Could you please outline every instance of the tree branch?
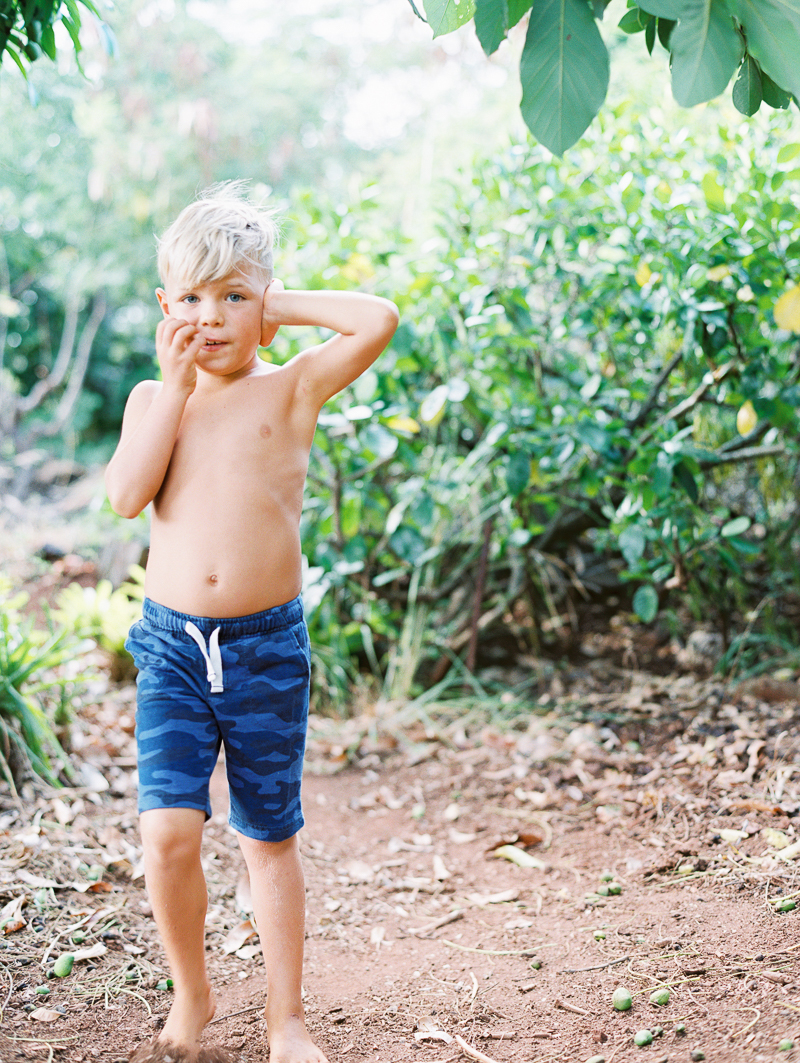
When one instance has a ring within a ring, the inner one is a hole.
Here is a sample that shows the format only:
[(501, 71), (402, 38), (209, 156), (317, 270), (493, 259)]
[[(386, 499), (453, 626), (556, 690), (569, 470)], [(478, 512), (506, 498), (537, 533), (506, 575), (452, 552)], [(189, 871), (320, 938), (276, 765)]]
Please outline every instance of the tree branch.
[(98, 292), (95, 296), (91, 313), (80, 335), (68, 384), (60, 400), (52, 421), (39, 427), (35, 433), (33, 438), (51, 437), (60, 433), (72, 414), (80, 394), (87, 370), (93, 344), (98, 331), (106, 314), (107, 304), (104, 293)]

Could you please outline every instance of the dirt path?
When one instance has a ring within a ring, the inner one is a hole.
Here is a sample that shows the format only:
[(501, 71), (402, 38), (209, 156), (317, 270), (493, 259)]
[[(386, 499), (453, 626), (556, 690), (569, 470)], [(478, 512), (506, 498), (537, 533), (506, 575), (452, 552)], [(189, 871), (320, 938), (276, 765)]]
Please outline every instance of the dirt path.
[[(800, 914), (775, 907), (800, 887), (791, 848), (798, 839), (797, 726), (800, 704), (788, 689), (782, 701), (757, 690), (731, 694), (716, 686), (627, 676), (616, 691), (585, 677), (543, 707), (544, 716), (507, 715), (503, 726), (457, 721), (439, 727), (366, 719), (338, 727), (317, 720), (309, 744), (303, 840), (308, 892), (306, 1002), (310, 1026), (333, 1063), (479, 1060), (506, 1061), (684, 1061), (799, 1060), (800, 1050), (777, 1048), (784, 1038), (800, 1042)], [(0, 1061), (114, 1063), (157, 1028), (170, 1003), (163, 964), (143, 893), (133, 802), (129, 694), (112, 691), (86, 719), (82, 756), (111, 782), (108, 790), (89, 771), (86, 787), (38, 797), (24, 812), (5, 799), (0, 814), (0, 998)], [(209, 883), (208, 958), (219, 1004), (207, 1038), (240, 1050), (250, 1063), (267, 1059), (260, 1009), (265, 985), (247, 915), (234, 839), (224, 821), (224, 789), (215, 788), (216, 813), (206, 830), (206, 870)], [(68, 946), (105, 952), (77, 962), (69, 978), (48, 980), (45, 973)], [(622, 984), (634, 996), (631, 1011), (615, 1012), (610, 996)], [(634, 1044), (636, 1031), (663, 1029), (646, 1048)], [(650, 1004), (651, 992), (668, 985), (669, 1004)], [(496, 852), (501, 843), (514, 847), (506, 854), (535, 866), (519, 866)]]

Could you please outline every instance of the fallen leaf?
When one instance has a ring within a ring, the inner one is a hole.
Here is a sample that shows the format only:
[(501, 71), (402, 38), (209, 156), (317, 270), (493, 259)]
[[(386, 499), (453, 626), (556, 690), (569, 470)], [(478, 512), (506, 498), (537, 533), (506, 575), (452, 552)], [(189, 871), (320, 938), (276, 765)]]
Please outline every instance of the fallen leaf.
[(796, 858), (800, 853), (800, 841), (797, 841), (792, 844), (778, 851), (777, 855), (784, 860), (791, 860)]
[(236, 957), (243, 960), (252, 959), (261, 954), (261, 948), (260, 944), (256, 944), (252, 945), (246, 945), (238, 949), (235, 953)]
[(362, 861), (354, 860), (346, 864), (344, 870), (351, 883), (356, 884), (365, 884), (371, 882), (374, 878), (374, 871), (369, 865)]
[(762, 832), (765, 839), (769, 845), (778, 850), (785, 850), (790, 844), (789, 838), (784, 832), (767, 826)]
[(494, 856), (505, 859), (521, 867), (528, 868), (544, 869), (547, 866), (545, 862), (537, 858), (514, 845), (505, 844), (500, 846), (494, 850)]
[(477, 837), (477, 833), (469, 833), (461, 832), (454, 828), (450, 828), (448, 834), (451, 841), (455, 844), (465, 844), (472, 841)]
[(478, 906), (482, 906), (490, 904), (496, 904), (514, 901), (519, 897), (519, 889), (512, 888), (492, 895), (470, 894), (466, 899), (472, 904)]
[(224, 954), (229, 954), (237, 952), (247, 941), (257, 933), (256, 929), (252, 922), (248, 919), (232, 929), (226, 937), (222, 945), (222, 950)]
[(63, 1013), (55, 1010), (43, 1008), (38, 1008), (28, 1014), (29, 1019), (33, 1021), (45, 1022), (49, 1023), (54, 1022), (63, 1017)]
[(444, 881), (449, 878), (451, 874), (445, 865), (443, 859), (438, 854), (434, 854), (433, 858), (434, 878), (438, 881)]
[[(89, 947), (84, 949), (78, 950), (73, 953), (74, 959), (77, 962), (90, 959), (98, 958), (106, 954), (108, 950), (106, 946), (101, 942), (97, 942)], [(143, 952), (145, 950), (139, 950)]]
[(425, 1019), (417, 1023), (417, 1029), (413, 1035), (418, 1042), (428, 1040), (441, 1041), (447, 1044), (452, 1043), (453, 1037), (445, 1031), (443, 1031), (433, 1019)]
[(723, 828), (718, 831), (719, 836), (725, 841), (734, 844), (748, 837), (747, 832), (729, 828)]

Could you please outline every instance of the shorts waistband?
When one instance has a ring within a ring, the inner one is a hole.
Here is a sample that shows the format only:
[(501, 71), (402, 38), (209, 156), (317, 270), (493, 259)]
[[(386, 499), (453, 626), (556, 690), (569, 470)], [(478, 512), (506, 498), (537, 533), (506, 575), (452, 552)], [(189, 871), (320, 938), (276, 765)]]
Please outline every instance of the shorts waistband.
[(223, 640), (262, 634), (290, 627), (302, 620), (304, 615), (301, 596), (297, 597), (291, 601), (254, 614), (238, 617), (211, 618), (182, 613), (145, 598), (143, 604), (143, 618), (154, 626), (166, 631), (185, 634), (187, 621), (192, 623), (208, 638), (214, 629), (219, 629), (219, 639)]

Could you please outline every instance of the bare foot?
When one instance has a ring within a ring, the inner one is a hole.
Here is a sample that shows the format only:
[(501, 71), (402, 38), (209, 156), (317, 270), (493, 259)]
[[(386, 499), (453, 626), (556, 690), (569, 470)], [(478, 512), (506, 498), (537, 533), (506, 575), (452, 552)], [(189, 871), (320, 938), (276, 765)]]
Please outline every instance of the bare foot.
[(311, 1040), (302, 1017), (298, 1015), (291, 1015), (285, 1020), (268, 1022), (268, 1037), (270, 1052), (269, 1059), (271, 1063), (328, 1063), (327, 1057)]
[(190, 1060), (194, 1060), (198, 1053), (200, 1037), (204, 1028), (215, 1014), (215, 1005), (210, 988), (207, 984), (195, 992), (190, 993), (177, 990), (165, 1024), (157, 1039), (159, 1043), (170, 1046), (183, 1054)]

